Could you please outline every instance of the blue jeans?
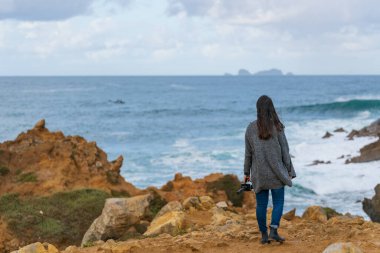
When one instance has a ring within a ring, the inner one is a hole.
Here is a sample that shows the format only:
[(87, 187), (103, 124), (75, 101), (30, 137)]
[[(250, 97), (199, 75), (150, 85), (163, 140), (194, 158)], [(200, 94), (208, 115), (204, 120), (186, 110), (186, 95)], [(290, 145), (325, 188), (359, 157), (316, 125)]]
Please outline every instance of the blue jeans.
[[(269, 195), (269, 190), (263, 190), (256, 194), (256, 215), (259, 228), (261, 232), (267, 232), (266, 218), (267, 210)], [(283, 212), (284, 198), (284, 187), (277, 189), (271, 189), (272, 198), (273, 206), (271, 222), (270, 226), (274, 228), (278, 228), (280, 224), (280, 220)]]

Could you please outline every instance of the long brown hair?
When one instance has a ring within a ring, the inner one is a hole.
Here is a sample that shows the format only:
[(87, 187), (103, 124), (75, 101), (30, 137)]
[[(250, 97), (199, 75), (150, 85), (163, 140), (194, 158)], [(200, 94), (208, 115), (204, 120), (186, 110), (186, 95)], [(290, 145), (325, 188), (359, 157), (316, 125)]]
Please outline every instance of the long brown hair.
[(257, 123), (259, 134), (259, 138), (265, 140), (269, 139), (272, 137), (273, 133), (273, 128), (275, 127), (278, 131), (282, 131), (284, 128), (284, 126), (279, 119), (275, 109), (271, 98), (265, 95), (263, 95), (258, 99), (256, 104), (257, 112)]

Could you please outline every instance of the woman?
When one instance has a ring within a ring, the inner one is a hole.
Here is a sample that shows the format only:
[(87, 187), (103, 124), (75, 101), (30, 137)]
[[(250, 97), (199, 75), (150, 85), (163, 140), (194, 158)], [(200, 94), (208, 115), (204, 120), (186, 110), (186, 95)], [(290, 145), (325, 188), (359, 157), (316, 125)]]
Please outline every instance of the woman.
[[(264, 95), (259, 98), (256, 105), (257, 109), (257, 120), (248, 125), (245, 136), (245, 149), (244, 178), (245, 182), (251, 180), (256, 194), (256, 215), (258, 223), (262, 236), (261, 243), (268, 243), (272, 240), (283, 242), (285, 239), (279, 236), (277, 230), (280, 224), (280, 220), (282, 215), (284, 202), (284, 185), (292, 186), (291, 179), (297, 177), (292, 164), (287, 141), (284, 131), (284, 126), (279, 119), (272, 101), (270, 97)], [(269, 237), (267, 232), (266, 217), (269, 193), (269, 189), (271, 191), (273, 204), (272, 216)]]

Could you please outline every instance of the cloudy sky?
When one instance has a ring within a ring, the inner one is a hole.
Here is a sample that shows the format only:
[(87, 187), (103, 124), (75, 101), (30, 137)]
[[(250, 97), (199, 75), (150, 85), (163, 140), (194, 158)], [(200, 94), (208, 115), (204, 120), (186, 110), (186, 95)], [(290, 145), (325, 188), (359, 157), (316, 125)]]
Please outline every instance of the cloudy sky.
[(0, 75), (193, 75), (222, 74), (226, 72), (236, 73), (239, 68), (245, 68), (253, 72), (274, 67), (300, 74), (380, 74), (380, 9), (378, 0), (178, 0), (0, 0)]

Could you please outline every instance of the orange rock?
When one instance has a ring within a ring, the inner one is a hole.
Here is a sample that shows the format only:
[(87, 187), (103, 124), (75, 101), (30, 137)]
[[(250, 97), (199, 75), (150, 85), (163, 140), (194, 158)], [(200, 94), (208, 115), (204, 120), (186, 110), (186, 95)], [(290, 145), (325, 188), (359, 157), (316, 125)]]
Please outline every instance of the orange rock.
[[(238, 179), (235, 175), (225, 175), (221, 173), (214, 173), (207, 176), (202, 179), (193, 180), (188, 176), (184, 176), (180, 173), (177, 173), (174, 178), (175, 179), (168, 182), (157, 191), (169, 202), (172, 201), (181, 201), (181, 202), (190, 197), (210, 196), (213, 200), (216, 203), (220, 201), (224, 201), (228, 202), (230, 197), (237, 197), (236, 190), (228, 188), (233, 185), (240, 188), (240, 183)], [(249, 192), (246, 193), (252, 195), (244, 198), (241, 196), (243, 204), (247, 204), (251, 207), (254, 206), (255, 200), (253, 194)], [(219, 181), (228, 182), (229, 184), (225, 186), (223, 183), (217, 186), (221, 188), (212, 187), (213, 184), (217, 184)], [(228, 195), (227, 191), (231, 191)]]
[(34, 129), (40, 130), (45, 128), (45, 119), (43, 119), (39, 121), (35, 124)]
[(324, 210), (319, 206), (309, 206), (305, 211), (302, 216), (303, 219), (313, 220), (315, 221), (326, 222), (327, 220), (327, 216)]
[(295, 218), (295, 214), (296, 210), (295, 208), (290, 211), (284, 214), (283, 214), (282, 218), (288, 221), (290, 221)]
[(165, 214), (154, 219), (144, 234), (146, 236), (159, 235), (157, 234), (167, 233), (173, 235), (180, 233), (181, 229), (184, 227), (185, 213), (181, 211), (173, 211), (171, 212), (165, 213)]
[(77, 136), (65, 136), (60, 132), (51, 132), (45, 128), (45, 120), (40, 120), (33, 129), (29, 130), (25, 133), (21, 133), (14, 141), (8, 141), (0, 144), (0, 166), (9, 168), (9, 172), (6, 176), (1, 176), (0, 195), (10, 192), (22, 195), (48, 195), (57, 192), (66, 191), (83, 188), (91, 188), (100, 189), (109, 192), (123, 192), (131, 195), (135, 195), (142, 192), (127, 181), (120, 175), (120, 170), (123, 160), (122, 156), (112, 163), (107, 160), (107, 154), (97, 146), (95, 142), (88, 142), (84, 138)]

